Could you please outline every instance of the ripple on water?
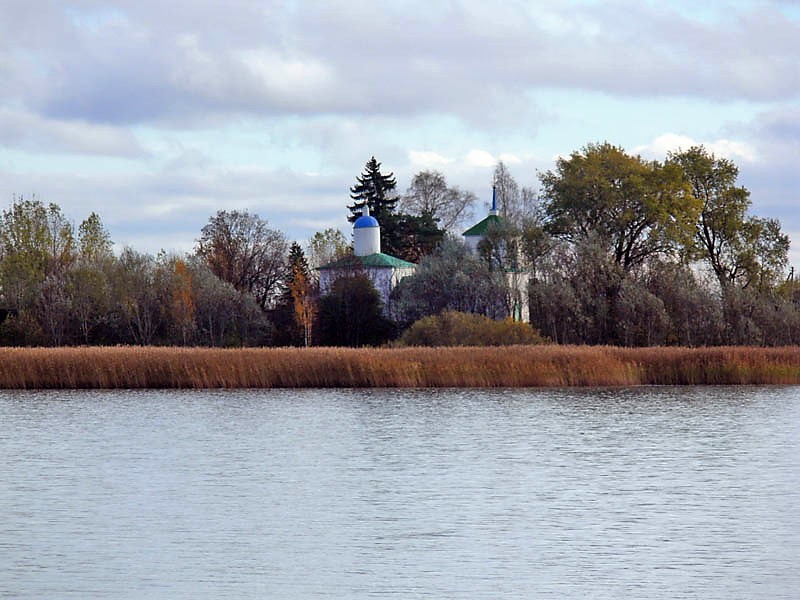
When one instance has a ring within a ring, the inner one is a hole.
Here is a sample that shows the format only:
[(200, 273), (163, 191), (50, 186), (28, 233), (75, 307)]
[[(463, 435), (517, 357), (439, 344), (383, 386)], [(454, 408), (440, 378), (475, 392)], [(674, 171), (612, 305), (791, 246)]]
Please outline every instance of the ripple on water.
[(663, 388), (598, 390), (382, 390), (30, 392), (0, 392), (0, 558), (0, 596), (17, 598), (254, 597), (506, 597), (791, 598), (800, 584), (795, 558), (800, 555), (799, 481), (800, 477), (800, 387)]

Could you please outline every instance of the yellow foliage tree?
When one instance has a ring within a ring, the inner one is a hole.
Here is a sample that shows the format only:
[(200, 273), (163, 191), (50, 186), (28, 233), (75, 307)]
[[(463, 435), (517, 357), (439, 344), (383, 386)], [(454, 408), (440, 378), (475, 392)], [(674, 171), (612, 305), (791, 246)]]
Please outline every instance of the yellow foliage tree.
[(180, 259), (176, 259), (174, 265), (174, 273), (175, 277), (172, 295), (172, 310), (173, 316), (181, 332), (183, 344), (187, 345), (191, 333), (194, 328), (196, 307), (192, 282), (192, 275), (184, 261)]
[(312, 327), (317, 311), (316, 300), (313, 286), (306, 271), (298, 264), (293, 265), (293, 278), (290, 284), (290, 290), (294, 303), (295, 320), (302, 329), (304, 337), (304, 344), (307, 348), (311, 342)]

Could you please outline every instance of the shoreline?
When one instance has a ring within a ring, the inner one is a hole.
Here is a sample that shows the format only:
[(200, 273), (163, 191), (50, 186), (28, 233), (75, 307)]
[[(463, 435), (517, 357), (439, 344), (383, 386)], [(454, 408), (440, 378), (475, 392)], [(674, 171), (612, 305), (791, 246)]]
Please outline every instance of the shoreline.
[(800, 347), (723, 347), (681, 348), (671, 347), (625, 348), (620, 347), (539, 345), (494, 347), (322, 348), (254, 348), (230, 349), (170, 347), (108, 347), (0, 348), (0, 389), (205, 389), (238, 388), (374, 388), (604, 387), (650, 385), (713, 385), (800, 384)]

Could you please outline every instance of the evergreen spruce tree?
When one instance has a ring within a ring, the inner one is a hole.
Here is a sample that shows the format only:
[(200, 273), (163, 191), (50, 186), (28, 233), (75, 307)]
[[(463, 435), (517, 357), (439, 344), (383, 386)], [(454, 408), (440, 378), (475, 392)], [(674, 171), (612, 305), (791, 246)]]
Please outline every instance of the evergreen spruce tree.
[(399, 198), (394, 192), (397, 183), (393, 173), (385, 175), (380, 172), (381, 164), (373, 156), (366, 164), (363, 173), (356, 178), (356, 184), (350, 188), (350, 196), (355, 202), (347, 208), (353, 213), (347, 219), (353, 223), (361, 214), (365, 203), (368, 207), (371, 215), (376, 218), (382, 227), (389, 227), (394, 219), (394, 214)]
[(399, 197), (395, 194), (396, 180), (392, 172), (387, 175), (381, 173), (381, 164), (373, 156), (366, 164), (363, 172), (356, 180), (356, 185), (350, 188), (351, 197), (355, 202), (347, 208), (352, 212), (348, 219), (352, 223), (362, 214), (364, 205), (368, 206), (371, 215), (377, 219), (381, 228), (381, 244), (382, 252), (413, 262), (419, 261), (420, 257), (431, 252), (443, 239), (444, 231), (438, 227), (438, 221), (432, 213), (414, 215), (397, 212)]

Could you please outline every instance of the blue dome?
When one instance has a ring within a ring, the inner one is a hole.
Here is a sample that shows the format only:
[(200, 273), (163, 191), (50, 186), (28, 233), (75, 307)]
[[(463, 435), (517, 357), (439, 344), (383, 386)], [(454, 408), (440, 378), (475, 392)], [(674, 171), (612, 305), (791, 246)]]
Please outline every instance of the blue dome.
[(353, 226), (355, 230), (356, 229), (374, 227), (379, 227), (378, 221), (374, 217), (366, 215), (362, 215), (355, 221)]

